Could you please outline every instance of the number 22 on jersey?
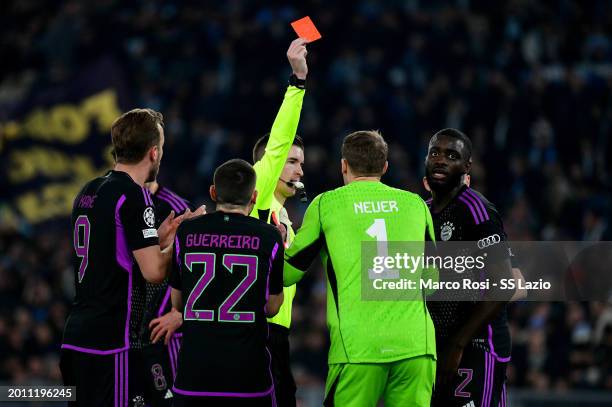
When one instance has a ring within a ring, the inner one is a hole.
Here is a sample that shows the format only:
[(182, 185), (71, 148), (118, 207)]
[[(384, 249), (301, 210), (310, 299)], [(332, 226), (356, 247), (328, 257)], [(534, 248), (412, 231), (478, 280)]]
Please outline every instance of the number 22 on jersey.
[[(247, 271), (246, 275), (237, 286), (222, 303), (218, 308), (217, 316), (219, 322), (235, 322), (250, 323), (255, 322), (255, 316), (254, 312), (240, 312), (232, 311), (235, 306), (255, 282), (257, 278), (258, 256), (246, 255), (224, 254), (222, 263), (227, 272), (234, 273), (234, 266), (246, 266)], [(215, 320), (215, 310), (197, 309), (194, 308), (195, 303), (200, 297), (215, 277), (216, 254), (212, 253), (187, 253), (185, 256), (185, 266), (191, 273), (194, 264), (204, 264), (204, 270), (190, 294), (185, 304), (184, 316), (185, 320), (211, 321)]]

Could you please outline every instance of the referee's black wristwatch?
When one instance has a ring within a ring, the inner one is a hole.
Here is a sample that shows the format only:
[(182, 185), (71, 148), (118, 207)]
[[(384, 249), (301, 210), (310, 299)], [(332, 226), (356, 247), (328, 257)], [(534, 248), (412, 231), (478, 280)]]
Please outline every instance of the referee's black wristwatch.
[(300, 89), (305, 89), (306, 84), (306, 80), (304, 79), (300, 79), (294, 74), (292, 74), (289, 78), (289, 85), (294, 86)]

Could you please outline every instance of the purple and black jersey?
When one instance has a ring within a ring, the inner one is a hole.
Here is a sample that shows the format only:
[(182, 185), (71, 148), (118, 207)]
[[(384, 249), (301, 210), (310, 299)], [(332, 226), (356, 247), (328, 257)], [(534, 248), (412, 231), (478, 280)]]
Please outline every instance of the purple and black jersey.
[[(150, 343), (150, 335), (149, 324), (152, 320), (169, 312), (171, 308), (170, 295), (171, 290), (166, 279), (163, 283), (159, 284), (146, 283), (145, 315), (142, 319), (140, 331), (140, 340), (139, 347), (146, 345)], [(169, 189), (160, 185), (157, 190), (151, 197), (155, 206), (156, 225), (157, 229), (173, 210), (176, 217), (182, 214), (188, 209), (195, 211), (194, 206), (188, 201), (182, 198)], [(174, 335), (179, 337), (179, 334)]]
[[(494, 206), (478, 192), (468, 187), (464, 186), (453, 200), (441, 211), (437, 213), (431, 212), (437, 241), (468, 241), (474, 243), (474, 247), (468, 250), (472, 253), (453, 253), (465, 255), (478, 255), (486, 253), (487, 262), (493, 262), (510, 258), (510, 252), (506, 243), (507, 238), (505, 234), (501, 217)], [(468, 301), (429, 301), (428, 307), (436, 329), (438, 348), (442, 349), (448, 336), (468, 319), (475, 303)], [(507, 322), (505, 308), (497, 318), (485, 327), (472, 340), (472, 345), (490, 352), (501, 361), (508, 361), (510, 357), (511, 343)], [(476, 270), (469, 270), (461, 274), (456, 274), (456, 278), (470, 278), (474, 280), (482, 280), (487, 277)], [(484, 240), (495, 242), (485, 248), (478, 244)], [(426, 202), (431, 209), (431, 199)]]
[(182, 198), (169, 189), (160, 185), (157, 190), (153, 195), (153, 201), (155, 205), (156, 216), (158, 222), (157, 226), (159, 227), (173, 209), (177, 217), (182, 214), (188, 209), (195, 212), (195, 207), (188, 201)]
[(283, 257), (284, 247), (281, 235), (276, 228), (255, 218), (231, 213), (217, 212), (183, 222), (179, 228), (175, 243), (175, 253), (170, 281), (171, 286), (182, 291), (183, 305), (183, 342), (179, 358), (178, 371), (174, 386), (174, 392), (184, 396), (215, 397), (266, 397), (274, 391), (270, 369), (270, 354), (266, 346), (268, 330), (265, 312), (265, 306), (269, 295), (276, 295), (282, 292)]
[(65, 327), (62, 348), (82, 352), (100, 354), (113, 354), (129, 349), (137, 334), (132, 328), (140, 323), (134, 319), (142, 318), (143, 310), (138, 308), (144, 304), (144, 279), (133, 257), (132, 251), (159, 244), (153, 204), (149, 191), (135, 183), (126, 172), (110, 171), (107, 175), (91, 180), (75, 198), (72, 214), (73, 243), (75, 251), (73, 257), (76, 291), (74, 302)]

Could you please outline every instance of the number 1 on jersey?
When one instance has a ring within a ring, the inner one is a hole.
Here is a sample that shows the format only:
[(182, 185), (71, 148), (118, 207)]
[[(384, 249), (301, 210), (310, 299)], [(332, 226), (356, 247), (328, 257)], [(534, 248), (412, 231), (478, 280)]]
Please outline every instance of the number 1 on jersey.
[(377, 242), (377, 255), (382, 256), (387, 256), (388, 252), (386, 243), (387, 241), (387, 233), (385, 220), (378, 218), (379, 219), (374, 219), (374, 223), (367, 229), (366, 233), (371, 237), (376, 238)]
[[(378, 218), (373, 220), (375, 221), (365, 232), (371, 237), (376, 238), (377, 244), (377, 257), (388, 257), (387, 234), (386, 224), (385, 219)], [(385, 269), (384, 271), (380, 272), (369, 270), (370, 277), (381, 278), (379, 277), (388, 278), (399, 278), (399, 270)]]

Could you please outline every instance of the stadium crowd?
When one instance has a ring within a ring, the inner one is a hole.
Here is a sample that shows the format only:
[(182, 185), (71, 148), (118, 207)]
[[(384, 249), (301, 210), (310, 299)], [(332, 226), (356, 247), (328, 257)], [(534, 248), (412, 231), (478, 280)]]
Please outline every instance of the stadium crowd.
[[(111, 58), (122, 67), (131, 106), (150, 107), (165, 113), (166, 142), (160, 180), (195, 203), (205, 203), (214, 168), (229, 157), (249, 158), (253, 141), (269, 130), (289, 74), (283, 57), (287, 42), (294, 37), (288, 23), (309, 13), (324, 37), (309, 47), (310, 74), (299, 133), (306, 142), (305, 185), (311, 196), (340, 185), (339, 146), (343, 137), (353, 130), (379, 128), (390, 143), (390, 168), (385, 182), (426, 195), (421, 183), (427, 139), (438, 129), (451, 126), (464, 130), (474, 141), (473, 185), (501, 208), (509, 240), (612, 240), (612, 207), (609, 178), (612, 173), (612, 19), (606, 1), (529, 2), (443, 1), (344, 2), (314, 1), (294, 6), (277, 3), (226, 1), (203, 6), (195, 2), (140, 1), (127, 3), (114, 0), (88, 2), (26, 0), (2, 5), (0, 47), (0, 120), (10, 119), (11, 109), (33, 91), (68, 82), (82, 67), (101, 57)], [(69, 222), (64, 218), (35, 228), (17, 219), (3, 220), (0, 230), (0, 382), (27, 384), (61, 382), (57, 351), (73, 291)], [(509, 317), (513, 339), (513, 357), (508, 373), (511, 386), (536, 389), (601, 388), (612, 390), (612, 305), (604, 303), (521, 303), (511, 305)], [(325, 321), (325, 276), (317, 266), (299, 286), (294, 309), (292, 340), (293, 362), (298, 387), (324, 384), (328, 339)], [(286, 204), (291, 215), (300, 218), (306, 207), (296, 199)]]

